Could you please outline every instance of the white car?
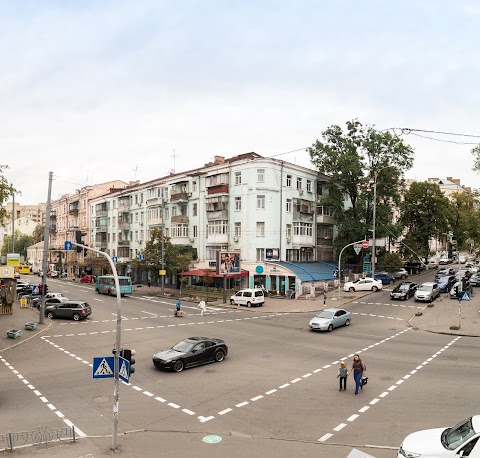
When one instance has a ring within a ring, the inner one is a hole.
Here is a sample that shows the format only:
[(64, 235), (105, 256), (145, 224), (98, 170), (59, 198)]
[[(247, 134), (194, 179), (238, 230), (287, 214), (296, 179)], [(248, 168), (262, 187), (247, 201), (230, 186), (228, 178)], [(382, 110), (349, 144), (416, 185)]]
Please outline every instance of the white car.
[(408, 279), (409, 274), (407, 270), (403, 268), (402, 268), (390, 274), (396, 279), (400, 279), (405, 280), (407, 277)]
[(383, 288), (382, 282), (371, 278), (363, 278), (352, 282), (348, 282), (344, 284), (343, 290), (346, 292), (365, 291), (372, 291), (374, 292)]
[(415, 432), (407, 436), (402, 443), (397, 454), (397, 458), (412, 458), (416, 457), (441, 458), (456, 458), (463, 457), (476, 458), (480, 457), (480, 415), (475, 415), (459, 423), (455, 426), (451, 428), (441, 428), (431, 429)]
[(262, 289), (245, 289), (239, 291), (234, 295), (230, 299), (230, 303), (233, 305), (245, 305), (249, 307), (254, 306), (261, 306), (265, 303), (265, 298), (264, 293)]

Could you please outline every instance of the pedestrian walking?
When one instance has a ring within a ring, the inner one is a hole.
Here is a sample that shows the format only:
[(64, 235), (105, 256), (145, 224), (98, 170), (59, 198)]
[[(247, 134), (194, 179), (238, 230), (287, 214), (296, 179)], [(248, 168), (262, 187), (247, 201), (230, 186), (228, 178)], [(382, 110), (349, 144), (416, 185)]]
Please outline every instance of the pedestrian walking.
[(346, 385), (348, 373), (348, 370), (345, 362), (343, 361), (342, 361), (339, 368), (337, 378), (339, 378), (339, 382), (340, 386), (339, 391), (346, 390)]
[(206, 309), (206, 304), (204, 300), (201, 300), (199, 304), (198, 303), (198, 307), (199, 307), (201, 312), (201, 316), (203, 316)]
[(175, 316), (179, 316), (179, 312), (181, 311), (181, 305), (182, 305), (180, 300), (179, 298), (176, 302), (176, 305)]
[(355, 391), (354, 395), (358, 395), (358, 389), (363, 387), (362, 386), (362, 376), (363, 378), (365, 371), (366, 373), (366, 367), (364, 363), (360, 358), (358, 354), (355, 354), (353, 359), (352, 366), (347, 376), (353, 371), (354, 373), (355, 387)]
[(147, 280), (148, 289), (150, 290), (151, 284), (151, 280), (149, 277)]

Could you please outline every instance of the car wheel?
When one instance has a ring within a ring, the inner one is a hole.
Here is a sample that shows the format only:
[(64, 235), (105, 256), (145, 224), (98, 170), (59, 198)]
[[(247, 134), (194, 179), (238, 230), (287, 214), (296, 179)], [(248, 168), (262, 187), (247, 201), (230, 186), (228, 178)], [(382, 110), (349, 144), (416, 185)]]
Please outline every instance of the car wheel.
[(76, 312), (73, 316), (73, 318), (75, 321), (79, 321), (80, 319), (80, 315), (77, 313)]
[(403, 273), (403, 275), (401, 275), (401, 279), (404, 280), (406, 279), (406, 277)]
[(174, 365), (173, 366), (173, 370), (176, 372), (180, 372), (184, 369), (184, 365), (183, 361), (179, 359), (180, 360), (175, 361)]
[(231, 305), (235, 305), (235, 303), (233, 299), (231, 299), (230, 302)]
[(53, 312), (48, 312), (47, 316), (49, 319), (53, 319), (54, 317), (54, 316)]
[(349, 326), (350, 322), (350, 321), (348, 318), (345, 322), (345, 326)]
[(349, 292), (355, 292), (355, 288), (354, 287), (350, 287), (349, 290)]
[(371, 288), (372, 293), (373, 292), (374, 292), (378, 291), (378, 287), (374, 286)]
[(250, 301), (247, 302), (247, 307), (251, 307), (252, 305)]
[(330, 324), (327, 329), (329, 331), (327, 332), (332, 332), (333, 330), (333, 326), (334, 325)]
[(225, 356), (225, 354), (223, 350), (217, 350), (215, 354), (215, 360), (216, 362), (220, 362), (224, 360)]
[(391, 286), (394, 282), (394, 280), (390, 280), (389, 283)]

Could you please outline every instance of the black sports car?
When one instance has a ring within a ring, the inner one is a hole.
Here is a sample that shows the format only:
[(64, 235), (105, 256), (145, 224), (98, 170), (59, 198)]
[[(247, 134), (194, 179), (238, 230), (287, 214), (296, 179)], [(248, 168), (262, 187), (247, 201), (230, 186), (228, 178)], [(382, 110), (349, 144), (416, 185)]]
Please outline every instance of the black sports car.
[(169, 369), (179, 373), (185, 368), (192, 367), (212, 362), (222, 362), (228, 353), (228, 348), (224, 341), (220, 339), (201, 337), (190, 337), (181, 341), (169, 349), (158, 352), (153, 355), (153, 363), (157, 368), (164, 369)]

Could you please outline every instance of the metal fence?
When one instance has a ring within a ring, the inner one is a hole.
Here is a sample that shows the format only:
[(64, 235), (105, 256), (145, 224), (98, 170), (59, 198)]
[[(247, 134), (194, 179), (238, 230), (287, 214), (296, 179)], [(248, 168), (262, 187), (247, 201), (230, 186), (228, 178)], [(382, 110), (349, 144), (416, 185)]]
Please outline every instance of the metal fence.
[(51, 428), (41, 426), (31, 431), (11, 432), (3, 434), (0, 434), (0, 450), (8, 450), (12, 451), (16, 448), (31, 445), (46, 445), (51, 442), (66, 440), (76, 441), (75, 427)]

